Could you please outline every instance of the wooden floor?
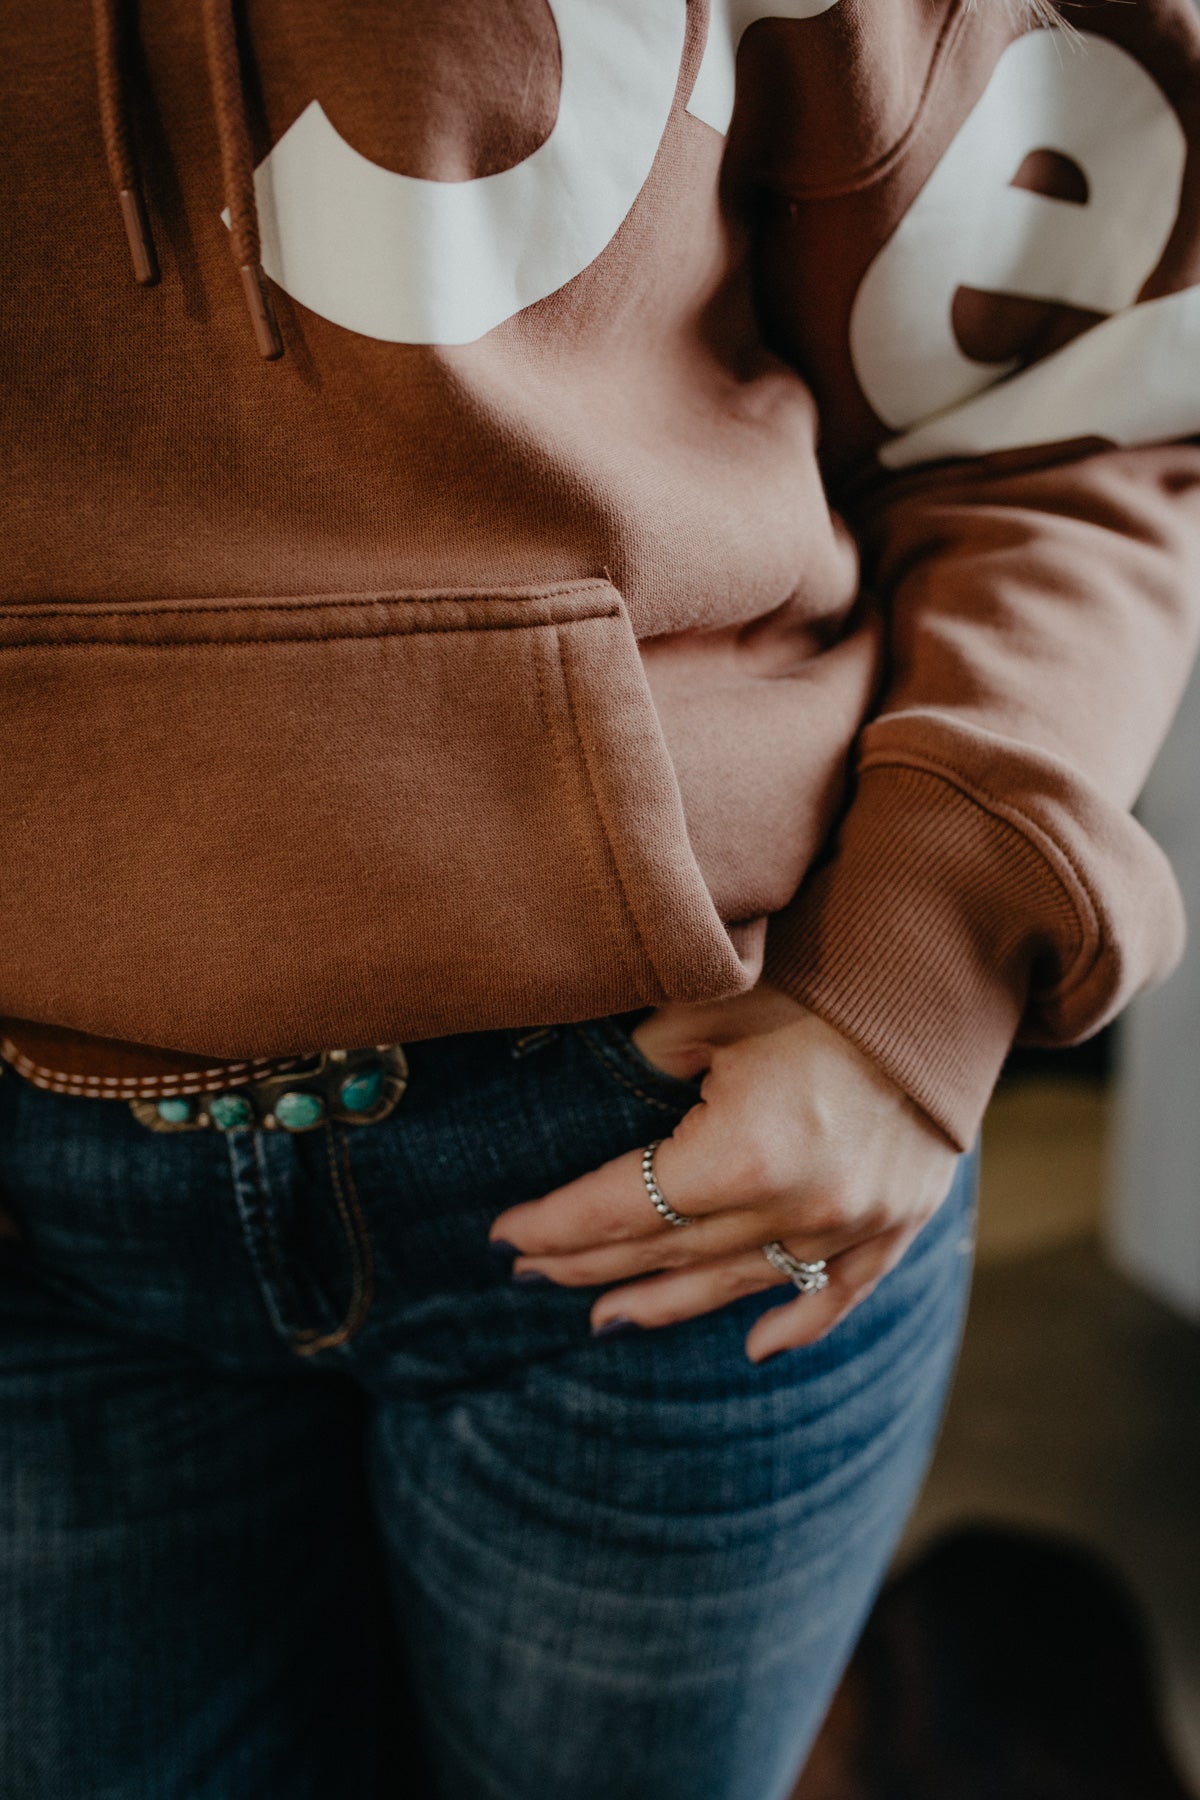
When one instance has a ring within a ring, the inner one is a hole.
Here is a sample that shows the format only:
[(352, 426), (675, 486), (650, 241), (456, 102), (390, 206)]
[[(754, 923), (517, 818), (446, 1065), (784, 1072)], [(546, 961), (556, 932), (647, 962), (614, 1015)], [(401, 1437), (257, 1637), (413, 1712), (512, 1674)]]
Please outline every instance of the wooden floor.
[(1200, 1333), (1114, 1272), (1099, 1247), (1108, 1107), (1101, 1083), (1038, 1079), (1001, 1089), (985, 1124), (978, 1264), (962, 1357), (939, 1450), (901, 1555), (945, 1525), (967, 1518), (1005, 1519), (1071, 1532), (1109, 1553), (1147, 1607), (1162, 1658), (1171, 1733), (1200, 1790)]

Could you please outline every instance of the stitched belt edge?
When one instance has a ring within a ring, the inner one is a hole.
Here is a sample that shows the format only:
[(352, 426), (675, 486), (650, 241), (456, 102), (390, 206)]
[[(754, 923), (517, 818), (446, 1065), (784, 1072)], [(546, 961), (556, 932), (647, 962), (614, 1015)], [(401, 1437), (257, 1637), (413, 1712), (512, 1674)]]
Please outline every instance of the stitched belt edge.
[(118, 1077), (65, 1071), (30, 1058), (10, 1037), (0, 1035), (0, 1058), (32, 1085), (45, 1091), (75, 1097), (154, 1100), (214, 1093), (223, 1090), (247, 1086), (265, 1078), (310, 1068), (319, 1053), (278, 1058), (261, 1058), (163, 1074)]

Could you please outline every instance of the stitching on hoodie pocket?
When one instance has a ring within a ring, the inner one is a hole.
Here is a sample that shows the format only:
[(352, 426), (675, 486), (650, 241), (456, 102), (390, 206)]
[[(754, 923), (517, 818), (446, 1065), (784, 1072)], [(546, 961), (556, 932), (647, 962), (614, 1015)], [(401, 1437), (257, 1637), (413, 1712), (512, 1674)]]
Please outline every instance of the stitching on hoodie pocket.
[[(225, 1060), (307, 1053), (330, 1044), (410, 1040), (543, 1018), (593, 1018), (665, 998), (709, 998), (736, 988), (742, 969), (690, 845), (678, 785), (621, 595), (605, 578), (563, 584), (438, 592), (206, 600), (0, 607), (0, 762), (0, 840), (10, 851), (0, 930), (13, 951), (0, 983), (0, 1013), (39, 1018), (51, 993), (59, 1022), (77, 1031)], [(53, 832), (27, 832), (33, 810), (54, 819)]]
[[(598, 785), (588, 745), (579, 728), (571, 669), (560, 629), (555, 629), (553, 641), (562, 683), (564, 703), (575, 746), (577, 764), (586, 779), (594, 814), (601, 827), (607, 851), (607, 860), (618, 890), (624, 914), (648, 964), (661, 984), (662, 980), (655, 957), (646, 941), (637, 912), (633, 906), (620, 862), (615, 850), (610, 817), (604, 802), (602, 788)], [(547, 707), (547, 720), (558, 752), (560, 737), (558, 714)], [(622, 955), (623, 967), (632, 975), (627, 959)]]
[[(585, 778), (594, 816), (601, 826), (608, 849), (607, 861), (618, 885), (624, 912), (650, 967), (655, 968), (631, 909), (611, 845), (607, 822), (597, 794), (586, 750), (576, 725), (568, 672), (564, 661), (561, 629), (555, 628), (544, 655), (535, 654), (534, 665), (536, 688), (543, 721), (554, 759), (558, 784), (564, 793), (570, 792), (572, 768), (579, 770)], [(575, 829), (573, 833), (579, 854), (588, 866), (592, 886), (598, 901), (605, 890), (593, 841), (585, 831)], [(563, 702), (561, 707), (554, 705), (547, 687), (548, 663), (554, 668), (561, 683)], [(618, 943), (618, 959), (627, 978), (637, 986), (637, 976), (624, 952), (624, 946)], [(572, 742), (565, 745), (562, 724), (563, 707), (567, 714)]]

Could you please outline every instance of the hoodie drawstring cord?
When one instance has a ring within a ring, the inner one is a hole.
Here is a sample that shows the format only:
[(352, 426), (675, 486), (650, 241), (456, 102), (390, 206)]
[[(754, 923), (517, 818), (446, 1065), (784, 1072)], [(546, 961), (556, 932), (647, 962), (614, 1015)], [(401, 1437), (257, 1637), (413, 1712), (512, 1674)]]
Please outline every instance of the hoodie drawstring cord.
[[(203, 0), (203, 16), (209, 76), (229, 218), (232, 254), (239, 272), (257, 346), (262, 357), (271, 361), (282, 356), (284, 348), (262, 263), (252, 154), (232, 0)], [(160, 278), (134, 144), (123, 46), (126, 0), (93, 0), (96, 69), (100, 119), (107, 163), (125, 227), (136, 280), (147, 287)]]
[(122, 53), (121, 0), (93, 0), (96, 66), (100, 120), (107, 164), (117, 197), (130, 251), (135, 279), (142, 285), (151, 286), (159, 280), (159, 269), (130, 128), (127, 86)]
[(204, 0), (203, 15), (212, 101), (220, 146), (224, 187), (230, 222), (233, 257), (240, 274), (259, 353), (270, 361), (283, 355), (283, 345), (261, 262), (260, 236), (254, 181), (254, 165), (239, 58), (233, 0)]

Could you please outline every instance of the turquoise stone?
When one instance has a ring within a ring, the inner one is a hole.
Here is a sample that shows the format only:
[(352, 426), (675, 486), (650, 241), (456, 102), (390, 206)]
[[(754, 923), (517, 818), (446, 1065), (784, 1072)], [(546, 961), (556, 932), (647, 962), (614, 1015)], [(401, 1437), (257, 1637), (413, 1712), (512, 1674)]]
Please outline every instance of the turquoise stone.
[(324, 1112), (323, 1102), (318, 1095), (296, 1091), (288, 1091), (281, 1096), (275, 1106), (275, 1115), (280, 1125), (289, 1130), (298, 1130), (314, 1125), (320, 1121)]
[(157, 1104), (158, 1115), (165, 1123), (185, 1123), (191, 1119), (193, 1111), (192, 1101), (184, 1098), (161, 1099)]
[(252, 1109), (248, 1100), (242, 1095), (234, 1093), (220, 1093), (209, 1100), (209, 1113), (214, 1124), (221, 1130), (232, 1130), (249, 1125), (252, 1119)]
[(340, 1102), (346, 1111), (354, 1113), (365, 1113), (374, 1108), (380, 1099), (383, 1091), (384, 1073), (381, 1065), (370, 1065), (347, 1077), (340, 1089)]

